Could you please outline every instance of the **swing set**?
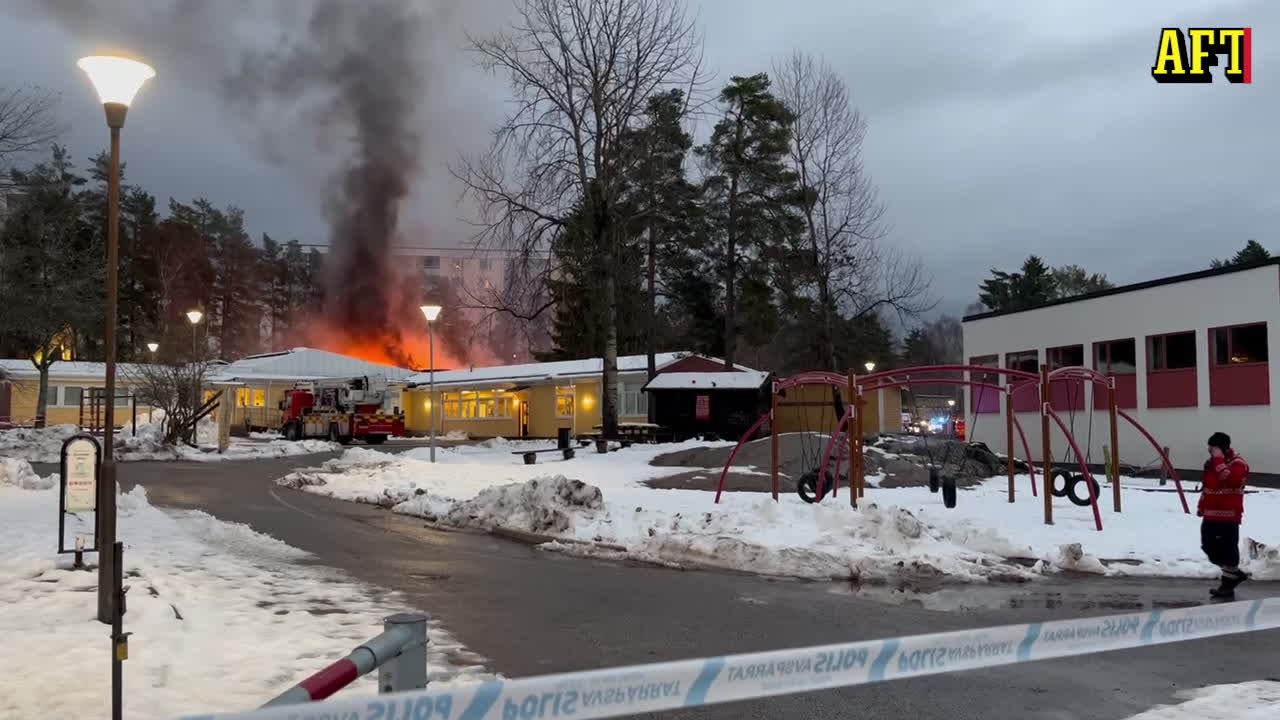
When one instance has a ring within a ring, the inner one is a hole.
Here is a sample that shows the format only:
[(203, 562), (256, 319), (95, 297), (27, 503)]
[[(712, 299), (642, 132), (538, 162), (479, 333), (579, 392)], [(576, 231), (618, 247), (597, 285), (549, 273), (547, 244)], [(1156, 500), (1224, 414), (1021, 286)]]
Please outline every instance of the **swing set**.
[[(1087, 382), (1105, 391), (1110, 433), (1106, 469), (1111, 484), (1113, 512), (1121, 512), (1120, 464), (1118, 446), (1119, 420), (1123, 419), (1156, 449), (1160, 463), (1173, 479), (1184, 513), (1191, 514), (1179, 474), (1164, 449), (1144, 426), (1117, 405), (1116, 379), (1080, 365), (1050, 369), (1041, 364), (1039, 373), (991, 366), (961, 364), (922, 366), (857, 375), (853, 370), (844, 375), (821, 370), (773, 380), (770, 407), (742, 436), (725, 462), (714, 502), (720, 503), (727, 478), (738, 452), (768, 423), (770, 428), (772, 497), (777, 502), (780, 494), (780, 449), (777, 419), (779, 407), (832, 406), (838, 419), (820, 455), (802, 445), (802, 466), (811, 465), (810, 458), (822, 460), (816, 467), (804, 467), (797, 488), (806, 501), (822, 502), (829, 483), (832, 497), (837, 495), (842, 466), (847, 460), (846, 476), (852, 508), (865, 496), (865, 409), (868, 395), (886, 390), (910, 389), (918, 385), (954, 385), (972, 388), (977, 395), (969, 437), (976, 431), (976, 420), (987, 392), (1003, 393), (1005, 400), (1005, 436), (1008, 503), (1014, 503), (1016, 469), (1015, 436), (1020, 441), (1030, 478), (1032, 496), (1043, 497), (1044, 524), (1054, 524), (1053, 497), (1076, 496), (1074, 486), (1082, 482), (1088, 490), (1088, 500), (1098, 532), (1103, 529), (1099, 498), (1100, 488), (1089, 468), (1090, 455), (1082, 452), (1074, 433), (1074, 404), (1069, 409), (1070, 424), (1054, 409), (1050, 389), (1053, 382), (1067, 383), (1071, 396)], [(1027, 437), (1014, 406), (1015, 394), (1037, 393), (1041, 437), (1040, 482)], [(787, 391), (806, 386), (830, 387), (834, 400), (819, 402), (787, 399)], [(1072, 460), (1055, 470), (1051, 442), (1051, 428), (1056, 425), (1066, 440)], [(939, 480), (939, 473), (930, 454), (930, 486), (935, 492), (942, 483), (946, 507), (955, 507), (954, 478)], [(1065, 469), (1072, 463), (1078, 465), (1081, 474), (1073, 476)], [(1092, 447), (1092, 414), (1098, 407), (1090, 411), (1088, 446)], [(842, 403), (840, 392), (847, 393), (848, 403)], [(813, 433), (802, 432), (802, 444)], [(1064, 480), (1061, 489), (1057, 485), (1057, 478)]]

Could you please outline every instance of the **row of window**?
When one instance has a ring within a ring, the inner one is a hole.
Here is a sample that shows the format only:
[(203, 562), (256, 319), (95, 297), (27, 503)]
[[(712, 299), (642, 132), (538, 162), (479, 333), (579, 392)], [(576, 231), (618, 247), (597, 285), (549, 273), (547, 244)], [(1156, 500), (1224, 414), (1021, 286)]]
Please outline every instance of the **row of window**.
[[(1265, 322), (1209, 329), (1206, 356), (1209, 360), (1210, 406), (1270, 405), (1268, 336)], [(1145, 337), (1147, 408), (1197, 407), (1200, 403), (1196, 376), (1199, 354), (1195, 330), (1190, 330)], [(1092, 343), (1092, 367), (1100, 373), (1116, 378), (1118, 406), (1125, 409), (1137, 408), (1137, 366), (1136, 337)], [(1084, 381), (1080, 380), (1058, 380), (1050, 383), (1050, 404), (1057, 411), (1084, 409)], [(1085, 346), (1080, 344), (1045, 349), (1044, 362), (1052, 370), (1064, 367), (1085, 365)], [(1038, 349), (1005, 353), (1003, 368), (1034, 373), (1039, 373), (1040, 355)], [(999, 393), (975, 387), (971, 392), (972, 406), (980, 413), (998, 412), (1000, 407)], [(1034, 390), (1015, 393), (1012, 401), (1016, 412), (1034, 412), (1041, 401)], [(999, 355), (989, 355), (970, 358), (971, 365), (999, 367)], [(973, 379), (994, 384), (1000, 383), (999, 373), (973, 373)], [(1106, 393), (1094, 391), (1094, 408), (1103, 408), (1107, 405)]]
[[(453, 393), (442, 393), (442, 398), (444, 417), (452, 419), (503, 419), (516, 417), (519, 406), (519, 398), (506, 393), (493, 391), (465, 391)], [(621, 416), (646, 416), (648, 412), (648, 396), (640, 390), (643, 385), (621, 383), (619, 387), (618, 409)], [(557, 387), (555, 391), (555, 417), (563, 419), (574, 418), (577, 397), (573, 387)], [(584, 403), (590, 402), (590, 396), (585, 395), (580, 399)], [(585, 404), (583, 409), (590, 409)]]
[[(441, 256), (430, 255), (432, 256), (423, 256), (422, 267), (427, 270), (438, 270), (441, 266)], [(465, 267), (465, 259), (452, 259), (448, 261), (449, 266), (456, 272), (462, 272)], [(481, 258), (478, 260), (480, 271), (487, 271), (491, 270), (493, 266), (493, 261), (489, 258)]]
[[(93, 394), (105, 396), (105, 388), (92, 388), (80, 386), (62, 386), (48, 385), (46, 392), (46, 406), (51, 407), (80, 407), (82, 398), (87, 402)], [(115, 406), (128, 406), (131, 401), (131, 395), (125, 390), (117, 390)]]

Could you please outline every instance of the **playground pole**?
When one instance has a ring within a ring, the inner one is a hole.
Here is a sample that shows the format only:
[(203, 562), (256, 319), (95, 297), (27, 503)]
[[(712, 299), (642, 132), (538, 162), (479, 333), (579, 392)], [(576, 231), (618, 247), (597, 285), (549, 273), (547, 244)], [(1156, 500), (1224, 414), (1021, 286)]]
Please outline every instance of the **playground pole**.
[(1050, 417), (1048, 411), (1050, 399), (1048, 373), (1048, 368), (1047, 364), (1040, 364), (1040, 406), (1042, 437), (1042, 461), (1044, 509), (1044, 522), (1048, 525), (1054, 524), (1052, 503), (1053, 489), (1050, 426)]
[(1008, 503), (1015, 503), (1015, 495), (1014, 422), (1014, 411), (1012, 391), (1014, 385), (1010, 383), (1005, 397), (1006, 413), (1006, 431), (1007, 441), (1006, 445), (1008, 486)]
[(846, 428), (848, 436), (850, 459), (848, 469), (849, 476), (848, 481), (850, 492), (851, 506), (856, 508), (859, 495), (858, 481), (861, 474), (862, 456), (858, 443), (859, 434), (854, 429), (860, 421), (862, 416), (861, 409), (855, 400), (856, 384), (855, 372), (851, 369), (847, 371), (848, 397), (855, 402), (852, 406), (854, 414)]
[(1113, 501), (1113, 508), (1116, 513), (1121, 512), (1121, 489), (1119, 469), (1117, 394), (1116, 378), (1113, 376), (1108, 378), (1107, 386), (1108, 390), (1108, 399), (1110, 426), (1110, 472), (1112, 479)]
[(851, 372), (851, 378), (855, 383), (855, 429), (854, 445), (856, 449), (857, 477), (857, 498), (862, 498), (865, 494), (865, 472), (863, 438), (865, 430), (864, 418), (865, 403), (860, 386), (856, 385), (856, 377)]
[(770, 418), (771, 440), (771, 478), (772, 496), (775, 501), (779, 500), (780, 489), (779, 470), (780, 454), (777, 421), (778, 395), (777, 383), (775, 380), (772, 387)]

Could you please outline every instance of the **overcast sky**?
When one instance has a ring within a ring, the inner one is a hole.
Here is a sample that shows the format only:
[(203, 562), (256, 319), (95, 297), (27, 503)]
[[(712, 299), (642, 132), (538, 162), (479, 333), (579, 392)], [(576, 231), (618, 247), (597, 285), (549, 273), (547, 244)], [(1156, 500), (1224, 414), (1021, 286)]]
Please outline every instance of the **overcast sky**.
[[(992, 266), (1012, 268), (1033, 252), (1051, 264), (1078, 263), (1122, 283), (1204, 268), (1211, 258), (1229, 255), (1251, 237), (1280, 252), (1280, 183), (1276, 183), (1277, 121), (1280, 113), (1280, 2), (1216, 0), (985, 2), (953, 0), (902, 3), (839, 0), (702, 0), (694, 5), (705, 27), (708, 61), (720, 79), (767, 70), (772, 60), (798, 47), (821, 55), (841, 72), (869, 123), (865, 164), (880, 187), (893, 230), (888, 239), (923, 256), (945, 311), (960, 312)], [(325, 240), (319, 185), (304, 168), (325, 166), (324, 150), (306, 162), (273, 163), (250, 119), (228, 108), (189, 49), (194, 38), (219, 38), (219, 31), (194, 15), (189, 39), (148, 37), (160, 29), (133, 23), (116, 38), (106, 19), (89, 29), (33, 11), (35, 0), (0, 0), (0, 88), (31, 82), (61, 91), (66, 144), (82, 159), (99, 149), (107, 138), (100, 107), (73, 60), (103, 44), (144, 43), (160, 74), (136, 101), (123, 136), (129, 177), (164, 200), (200, 197), (244, 208), (251, 231), (313, 243)], [(417, 122), (423, 125), (424, 161), (408, 216), (425, 243), (457, 245), (466, 238), (452, 205), (457, 192), (443, 164), (459, 150), (479, 149), (504, 100), (503, 83), (484, 78), (456, 48), (460, 31), (437, 32)], [(1254, 27), (1254, 84), (1159, 85), (1149, 77), (1161, 27)], [(482, 0), (453, 22), (482, 31), (500, 17), (503, 0)], [(289, 32), (281, 25), (261, 33)]]

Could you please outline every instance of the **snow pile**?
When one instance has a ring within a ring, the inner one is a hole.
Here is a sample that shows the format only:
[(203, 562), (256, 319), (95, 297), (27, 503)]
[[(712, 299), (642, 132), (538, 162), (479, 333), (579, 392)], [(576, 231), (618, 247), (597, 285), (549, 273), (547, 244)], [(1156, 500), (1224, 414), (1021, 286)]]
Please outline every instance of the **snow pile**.
[[(310, 555), (239, 524), (226, 523), (200, 512), (165, 513), (150, 505), (142, 488), (118, 498), (128, 597), (125, 630), (133, 633), (124, 679), (126, 717), (143, 719), (250, 710), (379, 633), (383, 616), (407, 610), (400, 597), (354, 581), (342, 573), (307, 563)], [(109, 628), (96, 621), (96, 572), (70, 569), (70, 558), (51, 553), (57, 491), (25, 491), (0, 485), (0, 632), (13, 652), (0, 653), (0, 717), (100, 717), (110, 701), (110, 674), (102, 671)], [(429, 666), (432, 683), (469, 682), (486, 678), (481, 662), (440, 627), (431, 628)], [(92, 519), (69, 515), (70, 533), (92, 534)], [(344, 693), (375, 694), (376, 677), (370, 674)]]
[(43, 428), (16, 428), (0, 431), (0, 456), (45, 463), (58, 462), (63, 442), (79, 432), (76, 425), (62, 425), (50, 426)]
[(38, 490), (51, 488), (58, 484), (57, 476), (51, 475), (42, 478), (35, 472), (28, 461), (14, 458), (0, 457), (0, 486), (7, 486), (31, 490)]
[[(486, 489), (473, 498), (453, 504), (444, 521), (453, 526), (487, 529), (504, 528), (539, 534), (572, 534), (575, 516), (585, 510), (599, 510), (603, 505), (602, 494), (599, 488), (560, 475)], [(396, 509), (401, 512), (416, 514), (411, 500)]]
[[(552, 447), (548, 442), (494, 440), (477, 445), (437, 450), (437, 463), (426, 462), (429, 450), (420, 447), (397, 456), (364, 448), (351, 449), (323, 466), (291, 474), (277, 482), (298, 489), (352, 501), (376, 504), (437, 522), (490, 529), (519, 529), (567, 542), (547, 547), (579, 553), (614, 554), (664, 564), (720, 567), (772, 575), (888, 582), (907, 575), (973, 581), (1028, 578), (1063, 571), (1116, 575), (1210, 578), (1217, 572), (1199, 549), (1199, 518), (1183, 512), (1176, 493), (1122, 477), (1124, 513), (1111, 512), (1111, 486), (1102, 485), (1103, 532), (1095, 531), (1092, 511), (1055, 499), (1055, 525), (1044, 525), (1042, 500), (1031, 496), (1029, 476), (1017, 476), (1017, 503), (1008, 504), (1006, 479), (997, 477), (960, 491), (956, 509), (944, 508), (942, 497), (925, 487), (869, 488), (860, 510), (850, 509), (846, 492), (815, 507), (786, 492), (776, 504), (766, 493), (728, 492), (717, 506), (712, 492), (684, 489), (654, 490), (643, 483), (692, 470), (686, 465), (655, 466), (650, 463), (663, 454), (697, 451), (704, 443), (636, 446), (603, 455), (582, 448), (573, 460), (563, 460), (558, 453), (540, 453), (536, 465), (523, 465), (520, 451)], [(1280, 492), (1263, 489), (1248, 494), (1241, 541), (1245, 567), (1259, 579), (1280, 579)], [(575, 480), (600, 493), (599, 503), (561, 502), (560, 489)], [(1192, 509), (1198, 497), (1188, 494)]]
[(1280, 682), (1268, 680), (1214, 686), (1177, 693), (1177, 698), (1186, 700), (1180, 704), (1159, 706), (1129, 718), (1129, 720), (1271, 720), (1280, 714)]

